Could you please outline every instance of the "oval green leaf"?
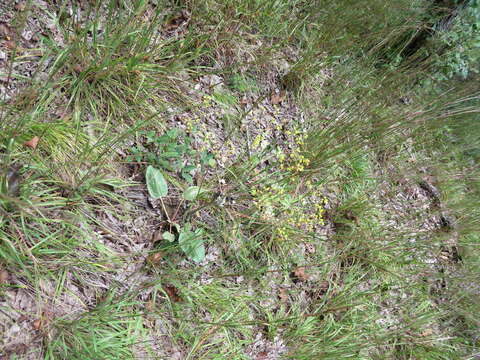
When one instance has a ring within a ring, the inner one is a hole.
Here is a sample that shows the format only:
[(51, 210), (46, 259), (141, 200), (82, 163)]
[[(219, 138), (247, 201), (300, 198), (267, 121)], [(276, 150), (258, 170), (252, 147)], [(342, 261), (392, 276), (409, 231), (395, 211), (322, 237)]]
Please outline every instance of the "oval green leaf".
[(179, 244), (182, 249), (187, 257), (192, 260), (198, 263), (204, 260), (205, 256), (205, 250), (204, 241), (202, 237), (203, 230), (198, 229), (194, 232), (188, 230), (180, 232), (179, 239)]
[(166, 196), (168, 192), (168, 186), (166, 181), (161, 171), (152, 166), (148, 166), (146, 172), (146, 181), (147, 187), (149, 194), (152, 198), (157, 199)]
[(208, 160), (208, 165), (212, 167), (215, 167), (216, 165), (216, 160), (213, 158), (212, 158)]
[(183, 194), (183, 198), (186, 200), (192, 201), (195, 200), (200, 193), (201, 192), (199, 187), (197, 186), (190, 186), (185, 190)]
[(170, 242), (174, 242), (175, 238), (175, 235), (170, 232), (166, 231), (162, 234), (162, 237), (163, 239), (168, 241)]

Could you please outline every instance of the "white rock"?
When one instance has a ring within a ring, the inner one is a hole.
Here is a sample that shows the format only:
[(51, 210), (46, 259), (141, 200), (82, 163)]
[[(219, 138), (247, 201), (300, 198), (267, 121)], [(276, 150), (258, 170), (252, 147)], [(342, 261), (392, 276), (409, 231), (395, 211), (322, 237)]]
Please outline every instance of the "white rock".
[(28, 30), (24, 30), (21, 35), (25, 40), (30, 41), (33, 36), (33, 33), (32, 32)]
[(13, 324), (10, 329), (9, 332), (12, 334), (20, 332), (21, 329), (20, 328), (17, 324)]

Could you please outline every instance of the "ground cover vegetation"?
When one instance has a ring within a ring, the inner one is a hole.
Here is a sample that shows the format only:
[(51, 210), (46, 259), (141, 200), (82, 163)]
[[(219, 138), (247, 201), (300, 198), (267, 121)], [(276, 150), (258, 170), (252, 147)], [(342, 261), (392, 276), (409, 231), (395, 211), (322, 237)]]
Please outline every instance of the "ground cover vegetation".
[(478, 75), (480, 34), (478, 1), (385, 0), (157, 0), (89, 0), (7, 0), (0, 3), (0, 359), (475, 359), (480, 355), (479, 200), (478, 166), (480, 142)]

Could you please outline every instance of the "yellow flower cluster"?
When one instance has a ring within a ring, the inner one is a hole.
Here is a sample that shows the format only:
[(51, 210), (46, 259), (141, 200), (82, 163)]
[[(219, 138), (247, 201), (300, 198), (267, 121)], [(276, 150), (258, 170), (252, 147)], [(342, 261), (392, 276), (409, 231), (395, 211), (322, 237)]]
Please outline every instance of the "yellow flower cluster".
[[(305, 167), (309, 165), (310, 164), (310, 160), (303, 155), (298, 151), (293, 151), (290, 155), (290, 165), (285, 167), (286, 170), (295, 173), (299, 173), (303, 171), (304, 171)], [(280, 167), (282, 168), (282, 164)]]
[(196, 131), (197, 127), (197, 126), (200, 122), (200, 118), (196, 116), (192, 118), (189, 117), (183, 120), (184, 124), (185, 124), (186, 130), (187, 132), (192, 133)]
[(314, 232), (317, 228), (325, 225), (325, 221), (324, 217), (325, 211), (325, 205), (329, 202), (325, 197), (319, 202), (312, 204), (308, 202), (299, 202), (285, 211), (282, 224), (277, 230), (279, 239), (284, 241), (290, 238), (290, 233), (300, 230), (303, 232), (308, 233)]
[(277, 159), (281, 170), (285, 170), (294, 173), (299, 173), (304, 171), (306, 167), (310, 166), (310, 160), (305, 155), (304, 146), (305, 148), (305, 142), (307, 135), (299, 130), (297, 129), (292, 130), (294, 131), (288, 130), (284, 133), (290, 138), (293, 138), (291, 145), (291, 151), (287, 157), (281, 150), (277, 155)]
[(209, 107), (213, 105), (214, 103), (214, 98), (212, 96), (208, 95), (204, 95), (202, 98), (202, 107)]
[(256, 136), (256, 137), (252, 143), (252, 149), (256, 149), (260, 147), (260, 144), (265, 140), (265, 136), (264, 134), (260, 134)]
[(329, 201), (319, 193), (321, 191), (316, 191), (313, 184), (306, 182), (306, 187), (311, 194), (302, 199), (297, 198), (287, 191), (285, 187), (277, 184), (253, 187), (250, 192), (253, 197), (253, 201), (262, 220), (270, 222), (276, 229), (276, 235), (278, 239), (284, 241), (290, 239), (294, 232), (300, 231), (304, 233), (314, 232), (317, 228), (325, 225), (325, 206)]

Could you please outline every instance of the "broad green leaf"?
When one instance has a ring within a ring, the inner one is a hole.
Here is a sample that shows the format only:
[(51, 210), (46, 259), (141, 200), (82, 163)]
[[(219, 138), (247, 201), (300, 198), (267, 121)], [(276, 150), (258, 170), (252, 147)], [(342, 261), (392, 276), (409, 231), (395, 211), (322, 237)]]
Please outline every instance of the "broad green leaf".
[(169, 242), (173, 242), (175, 239), (175, 235), (167, 231), (165, 231), (162, 235), (163, 239), (169, 241)]
[(192, 260), (198, 263), (204, 260), (205, 256), (205, 252), (204, 241), (202, 237), (203, 232), (202, 229), (198, 229), (194, 232), (188, 230), (184, 230), (180, 233), (179, 238), (179, 244), (182, 249), (187, 257)]
[(197, 167), (194, 165), (186, 165), (183, 169), (184, 172), (189, 172), (195, 170)]
[(180, 154), (178, 152), (170, 151), (166, 151), (168, 152), (163, 152), (161, 155), (161, 157), (168, 159), (172, 159), (180, 157)]
[(148, 166), (146, 172), (146, 178), (147, 188), (150, 196), (156, 199), (166, 196), (168, 192), (168, 186), (166, 181), (161, 171), (152, 166)]
[(186, 181), (190, 184), (193, 183), (193, 178), (190, 174), (183, 172), (182, 171), (182, 176), (185, 180)]
[(196, 199), (200, 194), (206, 191), (205, 189), (202, 189), (197, 186), (190, 186), (185, 190), (183, 194), (183, 198), (186, 200), (192, 201)]

